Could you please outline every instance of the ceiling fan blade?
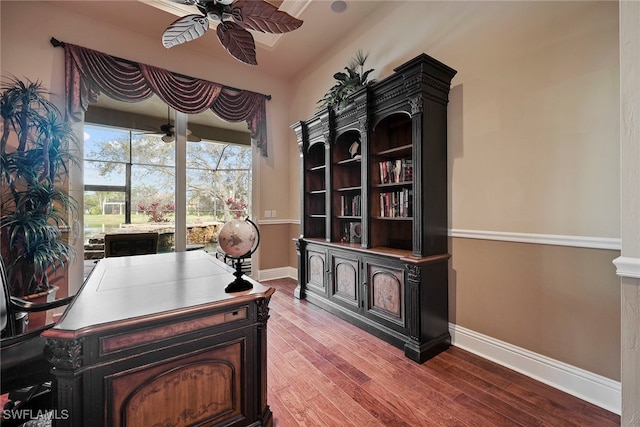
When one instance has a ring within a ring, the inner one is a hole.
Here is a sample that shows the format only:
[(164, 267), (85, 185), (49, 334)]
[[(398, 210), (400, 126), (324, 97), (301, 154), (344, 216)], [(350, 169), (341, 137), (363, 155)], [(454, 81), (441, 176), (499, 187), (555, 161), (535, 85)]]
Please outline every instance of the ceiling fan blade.
[(162, 38), (162, 42), (165, 47), (168, 48), (190, 41), (194, 40), (204, 35), (209, 27), (209, 20), (204, 16), (196, 14), (191, 14), (178, 19), (171, 24), (164, 32)]
[(201, 138), (191, 133), (190, 132), (187, 136), (187, 141), (192, 142), (201, 142)]
[(233, 22), (225, 21), (219, 24), (216, 31), (220, 41), (230, 55), (245, 63), (252, 65), (257, 65), (255, 47), (255, 43), (253, 37), (249, 32)]
[(297, 29), (302, 25), (303, 21), (293, 17), (287, 13), (279, 10), (277, 7), (265, 1), (245, 0), (237, 0), (232, 5), (231, 15), (241, 27), (263, 32), (268, 33), (285, 33)]

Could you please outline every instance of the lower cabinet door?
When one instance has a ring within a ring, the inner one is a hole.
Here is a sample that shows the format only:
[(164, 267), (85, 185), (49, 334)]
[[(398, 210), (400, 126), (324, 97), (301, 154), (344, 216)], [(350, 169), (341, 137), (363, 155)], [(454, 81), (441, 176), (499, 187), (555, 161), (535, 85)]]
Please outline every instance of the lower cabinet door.
[(360, 292), (360, 264), (358, 255), (345, 252), (333, 251), (330, 253), (332, 277), (330, 291), (330, 298), (335, 302), (345, 307), (356, 311), (360, 310), (361, 293)]
[(364, 271), (366, 275), (366, 292), (364, 304), (364, 315), (373, 319), (379, 323), (398, 331), (405, 332), (407, 327), (406, 320), (405, 285), (405, 271), (402, 264), (397, 265), (391, 264), (388, 261), (365, 257), (363, 260)]
[(326, 251), (323, 249), (318, 249), (309, 245), (306, 251), (306, 290), (327, 297), (327, 282), (326, 273), (328, 270), (326, 260)]

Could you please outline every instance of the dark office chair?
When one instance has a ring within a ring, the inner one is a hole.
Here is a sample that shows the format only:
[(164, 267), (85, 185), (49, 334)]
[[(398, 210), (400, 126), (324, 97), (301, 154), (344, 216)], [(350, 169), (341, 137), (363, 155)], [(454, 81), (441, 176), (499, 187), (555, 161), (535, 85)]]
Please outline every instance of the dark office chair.
[[(54, 325), (52, 324), (31, 331), (25, 332), (25, 325), (27, 321), (28, 313), (50, 310), (69, 304), (73, 300), (73, 296), (42, 304), (34, 304), (15, 297), (10, 296), (8, 281), (4, 264), (0, 257), (0, 278), (3, 290), (0, 294), (0, 324), (1, 328), (0, 349), (0, 395), (8, 394), (8, 399), (2, 410), (30, 409), (34, 411), (44, 411), (54, 408), (51, 393), (51, 385), (53, 377), (50, 371), (52, 367), (44, 356), (45, 339), (40, 335), (43, 331)], [(2, 419), (2, 427), (18, 426), (26, 420), (10, 419)]]
[(157, 253), (158, 249), (158, 232), (145, 232), (142, 233), (106, 234), (104, 238), (105, 252), (105, 257), (112, 257), (136, 255), (151, 254)]

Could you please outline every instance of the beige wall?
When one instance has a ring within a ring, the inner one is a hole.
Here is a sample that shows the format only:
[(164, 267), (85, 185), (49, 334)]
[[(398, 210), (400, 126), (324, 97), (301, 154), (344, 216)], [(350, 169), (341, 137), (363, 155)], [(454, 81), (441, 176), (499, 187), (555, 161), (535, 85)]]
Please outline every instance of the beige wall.
[(616, 285), (615, 268), (612, 262), (616, 255), (615, 251), (469, 239), (452, 239), (450, 246), (453, 255), (451, 264), (449, 288), (450, 321), (455, 324), (569, 364), (616, 380), (620, 380), (620, 292)]
[(385, 78), (397, 66), (423, 51), (459, 71), (453, 80), (449, 106), (450, 214), (452, 228), (607, 237), (619, 237), (619, 130), (618, 23), (616, 2), (430, 2), (395, 2), (371, 16), (354, 31), (355, 36), (322, 57), (316, 70), (302, 76), (298, 83), (291, 122), (303, 119), (314, 113), (317, 101), (332, 84), (332, 74), (341, 69), (359, 47), (371, 53), (366, 65), (374, 69), (373, 78)]
[(260, 224), (260, 231), (261, 247), (263, 242), (269, 242), (269, 250), (261, 250), (259, 265), (260, 270), (266, 270), (278, 268), (289, 265), (290, 252), (293, 245), (289, 232), (289, 223), (269, 224)]
[[(70, 8), (60, 9), (52, 2), (2, 2), (0, 71), (43, 81), (54, 92), (63, 93), (63, 53), (49, 44), (50, 36), (114, 55), (238, 87), (274, 95), (268, 105), (269, 159), (257, 158), (254, 208), (260, 219), (264, 210), (278, 210), (278, 220), (299, 218), (298, 150), (289, 124), (311, 116), (324, 92), (333, 84), (332, 74), (342, 69), (358, 48), (371, 51), (367, 65), (375, 69), (374, 78), (385, 78), (397, 66), (423, 51), (459, 71), (453, 81), (449, 113), (450, 225), (451, 229), (614, 238), (619, 238), (618, 2), (391, 2), (362, 21), (347, 38), (327, 52), (319, 52), (317, 62), (292, 82), (256, 73), (231, 59), (211, 61), (205, 53), (163, 49), (158, 40), (102, 23), (99, 18), (75, 16)], [(610, 262), (619, 252), (453, 238), (451, 242), (452, 261), (451, 320), (467, 328), (605, 376), (619, 380), (619, 306), (611, 303), (620, 290)], [(261, 226), (265, 237), (260, 249), (260, 269), (296, 266), (291, 238), (299, 233), (293, 221), (288, 228), (277, 224)]]
[[(479, 235), (493, 232), (576, 237), (584, 239), (603, 238), (615, 241), (620, 237), (618, 2), (428, 2), (393, 2), (365, 19), (346, 40), (321, 56), (316, 65), (296, 81), (290, 122), (310, 117), (323, 94), (333, 83), (332, 78), (360, 48), (371, 52), (367, 63), (378, 79), (388, 76), (394, 68), (423, 51), (459, 71), (453, 80), (449, 106), (449, 190), (450, 227), (454, 232), (470, 230)], [(450, 248), (452, 255), (450, 314), (452, 323), (615, 380), (620, 378), (620, 328), (619, 285), (611, 262), (620, 251), (452, 238)], [(290, 133), (291, 155), (296, 155), (294, 133)], [(292, 211), (298, 210), (299, 196), (292, 197)]]

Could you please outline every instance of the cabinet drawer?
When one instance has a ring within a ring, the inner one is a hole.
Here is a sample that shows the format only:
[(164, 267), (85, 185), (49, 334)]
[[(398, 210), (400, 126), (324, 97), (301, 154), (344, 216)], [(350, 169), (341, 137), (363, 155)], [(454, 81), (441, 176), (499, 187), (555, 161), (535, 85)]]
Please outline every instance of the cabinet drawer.
[(123, 350), (129, 350), (147, 345), (156, 343), (163, 340), (167, 340), (199, 330), (206, 328), (223, 325), (229, 323), (248, 319), (248, 306), (241, 306), (229, 311), (212, 314), (208, 316), (197, 319), (191, 319), (171, 324), (164, 324), (149, 328), (142, 329), (130, 332), (111, 335), (100, 338), (100, 355), (103, 356)]

